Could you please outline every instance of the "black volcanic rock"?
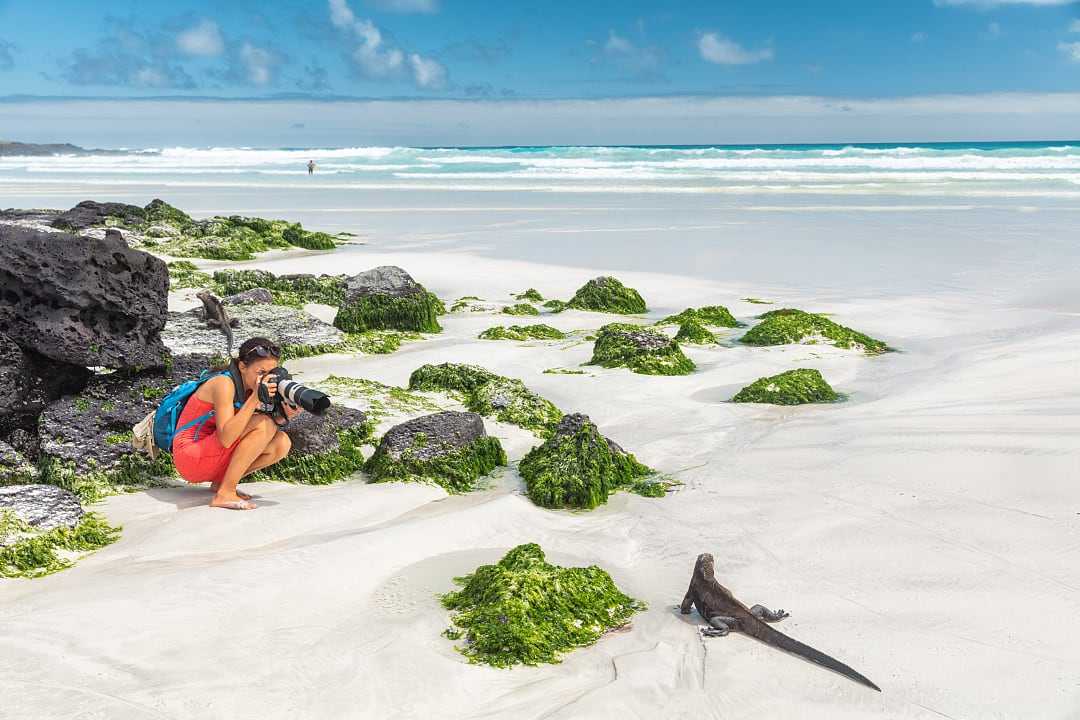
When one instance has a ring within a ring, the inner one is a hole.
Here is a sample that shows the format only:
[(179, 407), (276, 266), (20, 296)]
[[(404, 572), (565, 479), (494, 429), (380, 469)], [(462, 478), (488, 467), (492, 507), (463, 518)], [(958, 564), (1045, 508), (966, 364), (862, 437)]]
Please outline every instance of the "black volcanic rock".
[(74, 207), (56, 217), (51, 223), (53, 227), (74, 231), (79, 231), (92, 227), (106, 224), (107, 219), (112, 218), (126, 225), (140, 225), (146, 221), (146, 212), (143, 207), (121, 203), (86, 200), (79, 203)]
[(58, 361), (89, 367), (100, 366), (115, 368), (138, 366), (145, 367), (163, 365), (167, 353), (160, 336), (166, 320), (169, 276), (165, 262), (146, 253), (130, 249), (115, 239), (98, 239), (63, 233), (50, 233), (21, 227), (0, 225), (0, 332), (9, 335), (22, 347)]

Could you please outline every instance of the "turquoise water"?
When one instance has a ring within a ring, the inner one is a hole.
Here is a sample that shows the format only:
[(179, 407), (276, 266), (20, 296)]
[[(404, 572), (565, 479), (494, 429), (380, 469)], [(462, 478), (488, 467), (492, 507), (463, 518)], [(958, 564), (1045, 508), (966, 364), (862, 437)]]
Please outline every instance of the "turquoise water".
[[(903, 143), (894, 144), (715, 146), (486, 147), (452, 148), (366, 147), (324, 149), (162, 148), (133, 155), (0, 159), (0, 187), (65, 185), (77, 177), (79, 184), (107, 187), (143, 185), (216, 188), (278, 188), (492, 192), (747, 194), (840, 194), (966, 197), (1076, 197), (1080, 192), (1080, 141), (1037, 142)], [(306, 172), (307, 160), (314, 160), (319, 168), (311, 178)]]

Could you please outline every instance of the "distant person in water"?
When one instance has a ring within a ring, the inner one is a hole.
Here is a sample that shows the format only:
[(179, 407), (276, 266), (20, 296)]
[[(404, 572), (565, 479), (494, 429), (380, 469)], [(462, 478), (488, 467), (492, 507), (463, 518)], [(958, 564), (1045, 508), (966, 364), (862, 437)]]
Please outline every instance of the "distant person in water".
[(308, 175), (312, 175), (316, 166), (316, 165), (313, 160), (309, 160), (308, 164), (307, 165)]

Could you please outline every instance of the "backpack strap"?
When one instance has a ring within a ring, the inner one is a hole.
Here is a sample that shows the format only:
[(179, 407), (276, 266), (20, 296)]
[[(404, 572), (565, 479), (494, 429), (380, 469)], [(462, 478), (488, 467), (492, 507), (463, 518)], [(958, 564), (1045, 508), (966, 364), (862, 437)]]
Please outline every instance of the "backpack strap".
[[(200, 385), (215, 375), (229, 375), (232, 380), (234, 388), (234, 410), (242, 407), (245, 392), (242, 379), (234, 359), (228, 368), (210, 376), (208, 371), (204, 371), (200, 377)], [(199, 432), (206, 421), (214, 415), (216, 411), (212, 410), (176, 429), (174, 436), (195, 425), (196, 429), (192, 441), (198, 441)]]

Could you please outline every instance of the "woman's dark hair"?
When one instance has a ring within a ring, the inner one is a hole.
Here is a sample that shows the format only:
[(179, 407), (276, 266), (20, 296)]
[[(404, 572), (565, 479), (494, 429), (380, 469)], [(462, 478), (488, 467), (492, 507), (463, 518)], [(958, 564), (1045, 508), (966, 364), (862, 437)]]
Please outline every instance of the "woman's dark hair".
[(229, 369), (233, 363), (241, 361), (248, 363), (260, 358), (269, 357), (280, 359), (281, 355), (281, 348), (272, 341), (264, 337), (253, 337), (242, 343), (238, 350), (236, 358), (228, 358), (214, 364), (210, 370), (217, 371)]

